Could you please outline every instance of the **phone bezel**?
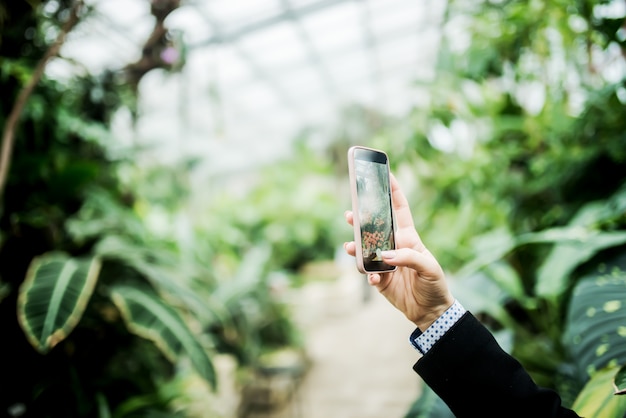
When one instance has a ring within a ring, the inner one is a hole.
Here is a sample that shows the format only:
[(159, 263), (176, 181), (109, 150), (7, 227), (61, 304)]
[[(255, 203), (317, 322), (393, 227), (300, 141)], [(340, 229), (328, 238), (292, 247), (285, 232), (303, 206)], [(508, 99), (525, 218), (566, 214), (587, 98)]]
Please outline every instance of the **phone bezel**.
[(352, 204), (353, 220), (354, 237), (356, 249), (356, 255), (357, 269), (362, 273), (380, 273), (393, 271), (397, 268), (381, 261), (365, 261), (363, 256), (361, 227), (356, 177), (355, 160), (360, 160), (384, 164), (387, 172), (388, 189), (389, 191), (388, 195), (391, 218), (391, 225), (393, 233), (393, 248), (396, 249), (395, 236), (395, 217), (392, 204), (392, 194), (390, 178), (389, 160), (387, 154), (383, 151), (376, 149), (360, 146), (353, 146), (348, 151), (348, 161)]

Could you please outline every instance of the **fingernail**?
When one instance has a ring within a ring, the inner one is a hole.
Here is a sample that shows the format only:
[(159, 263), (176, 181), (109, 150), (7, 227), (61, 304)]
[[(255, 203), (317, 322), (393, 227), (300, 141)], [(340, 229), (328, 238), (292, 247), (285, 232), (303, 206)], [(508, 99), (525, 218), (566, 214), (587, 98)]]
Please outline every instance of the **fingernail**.
[(393, 259), (396, 255), (396, 251), (392, 250), (387, 250), (389, 251), (382, 251), (381, 254), (383, 258), (388, 259)]

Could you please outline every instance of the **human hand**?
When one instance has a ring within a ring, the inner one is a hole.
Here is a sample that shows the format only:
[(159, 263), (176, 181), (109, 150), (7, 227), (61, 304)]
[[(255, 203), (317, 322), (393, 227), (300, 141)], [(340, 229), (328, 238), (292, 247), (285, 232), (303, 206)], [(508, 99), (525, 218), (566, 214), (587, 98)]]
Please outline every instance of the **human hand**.
[[(426, 248), (422, 242), (415, 228), (407, 199), (401, 190), (395, 177), (391, 174), (392, 203), (396, 218), (397, 225), (396, 238), (396, 250), (382, 252), (384, 263), (397, 267), (396, 271), (385, 273), (368, 273), (369, 284), (373, 286), (422, 331), (426, 329), (454, 303), (454, 299), (448, 288), (443, 271), (436, 259)], [(355, 256), (356, 248), (354, 241), (344, 243), (344, 248), (348, 254)], [(353, 215), (351, 211), (346, 211), (345, 216), (348, 223), (353, 226)]]

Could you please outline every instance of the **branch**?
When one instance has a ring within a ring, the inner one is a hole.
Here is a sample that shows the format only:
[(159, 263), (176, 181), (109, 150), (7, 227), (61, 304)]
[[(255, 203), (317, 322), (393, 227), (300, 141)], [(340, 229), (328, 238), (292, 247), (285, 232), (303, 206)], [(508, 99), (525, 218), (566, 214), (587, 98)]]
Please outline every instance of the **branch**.
[(150, 71), (157, 68), (166, 68), (171, 66), (172, 62), (165, 62), (161, 54), (167, 46), (168, 42), (167, 36), (168, 32), (164, 22), (168, 15), (180, 7), (180, 0), (151, 0), (151, 13), (156, 19), (155, 25), (152, 32), (146, 41), (142, 48), (142, 55), (139, 60), (131, 64), (127, 65), (125, 69), (128, 80), (134, 91), (138, 92), (138, 86), (142, 78)]
[(48, 61), (59, 53), (61, 47), (65, 41), (67, 35), (79, 21), (79, 12), (83, 4), (83, 0), (76, 0), (70, 11), (70, 16), (63, 26), (57, 37), (56, 41), (52, 44), (38, 63), (33, 74), (27, 84), (21, 90), (5, 123), (2, 136), (2, 147), (0, 151), (0, 198), (2, 197), (8, 176), (16, 130), (20, 117), (27, 102), (30, 96), (41, 79)]

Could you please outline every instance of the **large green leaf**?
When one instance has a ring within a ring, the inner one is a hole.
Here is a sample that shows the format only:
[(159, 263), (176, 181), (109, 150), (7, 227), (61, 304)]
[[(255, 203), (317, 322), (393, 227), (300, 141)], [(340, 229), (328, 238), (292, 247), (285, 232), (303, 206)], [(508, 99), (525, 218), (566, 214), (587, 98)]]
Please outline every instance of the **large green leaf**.
[(534, 242), (551, 240), (556, 244), (539, 269), (535, 289), (536, 295), (548, 298), (554, 298), (560, 296), (567, 287), (570, 281), (572, 272), (580, 265), (590, 259), (601, 250), (626, 243), (626, 231), (602, 231), (598, 229), (597, 225), (614, 219), (622, 215), (620, 203), (623, 191), (619, 191), (607, 201), (591, 202), (583, 206), (570, 221), (567, 227), (551, 229), (530, 235), (529, 239)]
[[(133, 269), (147, 279), (170, 303), (182, 306), (194, 313), (207, 327), (216, 323), (228, 321), (228, 315), (221, 301), (210, 294), (200, 295), (191, 288), (189, 284), (184, 282), (193, 272), (181, 271), (180, 263), (167, 251), (134, 244), (129, 238), (117, 235), (108, 235), (95, 246), (94, 252), (105, 260), (115, 260)], [(178, 271), (174, 271), (174, 267), (178, 267)]]
[(269, 247), (265, 246), (258, 246), (249, 250), (242, 258), (238, 270), (233, 278), (225, 282), (220, 283), (215, 292), (215, 297), (228, 305), (232, 303), (239, 303), (241, 299), (249, 295), (256, 290), (259, 286), (263, 286), (262, 282), (266, 277), (268, 273), (268, 262), (271, 256), (271, 251)]
[(617, 366), (626, 364), (626, 273), (621, 267), (626, 261), (620, 258), (616, 262), (599, 266), (597, 273), (586, 276), (576, 285), (571, 299), (566, 322), (566, 330), (564, 336), (564, 346), (569, 348), (572, 357), (577, 364), (583, 381), (597, 371), (608, 366)]
[(508, 230), (503, 228), (491, 231), (475, 238), (472, 243), (477, 256), (461, 268), (456, 274), (460, 277), (470, 276), (483, 268), (501, 259), (518, 245), (518, 242)]
[(622, 366), (621, 368), (616, 375), (614, 380), (615, 392), (616, 395), (626, 395), (626, 366)]
[[(554, 231), (560, 232), (558, 239), (554, 240), (555, 245), (541, 267), (539, 268), (535, 291), (537, 295), (550, 298), (559, 296), (566, 288), (575, 268), (587, 261), (601, 250), (626, 243), (626, 231), (603, 232), (596, 229), (595, 224), (614, 217), (614, 211), (608, 209), (605, 202), (591, 202), (580, 209), (566, 228), (560, 228)], [(547, 231), (535, 235), (540, 236), (551, 232)]]
[(68, 335), (80, 320), (94, 289), (99, 273), (101, 264), (98, 258), (84, 259), (73, 258), (63, 253), (49, 253), (42, 256), (36, 257), (31, 263), (27, 272), (26, 278), (19, 290), (18, 305), (18, 315), (19, 321), (30, 343), (41, 353), (46, 353)]
[[(626, 243), (626, 231), (603, 232), (592, 228), (578, 225), (572, 225), (564, 227), (556, 227), (533, 233), (522, 234), (517, 237), (513, 237), (503, 230), (495, 231), (480, 237), (476, 245), (476, 252), (480, 255), (464, 266), (457, 274), (461, 276), (468, 276), (501, 259), (515, 248), (531, 244), (552, 244), (556, 245), (540, 269), (536, 290), (541, 295), (554, 295), (559, 293), (562, 289), (571, 272), (579, 265), (588, 260), (600, 250)], [(493, 240), (488, 244), (483, 244), (479, 242)]]
[(577, 398), (572, 408), (581, 416), (586, 417), (618, 418), (622, 418), (626, 411), (626, 397), (622, 396), (616, 396), (614, 393), (613, 381), (618, 369), (614, 367), (610, 367), (602, 370), (595, 374), (593, 378), (587, 383)]
[(453, 294), (458, 298), (463, 301), (465, 307), (469, 310), (476, 313), (483, 313), (487, 314), (498, 321), (499, 323), (512, 329), (516, 329), (516, 323), (504, 307), (506, 300), (511, 297), (505, 288), (499, 286), (499, 283), (493, 280), (486, 274), (482, 272), (478, 272), (469, 276), (462, 277), (459, 279), (452, 279), (449, 283)]
[(156, 345), (170, 361), (175, 362), (186, 355), (198, 373), (212, 385), (216, 386), (216, 378), (213, 365), (206, 351), (189, 329), (179, 314), (150, 289), (135, 287), (127, 285), (118, 285), (111, 290), (111, 298), (120, 311), (130, 331), (142, 337), (153, 341)]
[(98, 414), (98, 418), (111, 418), (111, 412), (106, 398), (101, 392), (97, 393), (95, 399), (97, 406)]
[(555, 244), (539, 269), (535, 286), (535, 295), (547, 298), (557, 298), (567, 289), (572, 273), (576, 268), (596, 255), (599, 251), (626, 243), (626, 231), (603, 231), (598, 229), (598, 225), (607, 222), (611, 222), (623, 214), (624, 191), (619, 191), (607, 202), (592, 202), (582, 207), (567, 226), (551, 228), (538, 232), (524, 234), (514, 237), (504, 229), (494, 231), (477, 238), (474, 243), (478, 256), (459, 271), (458, 276), (468, 276), (481, 269), (488, 268), (495, 271), (487, 274), (498, 283), (504, 285), (513, 297), (520, 289), (520, 285), (514, 276), (515, 272), (503, 270), (500, 266), (492, 266), (517, 247), (534, 244)]
[(501, 289), (506, 292), (509, 296), (518, 301), (523, 302), (526, 298), (523, 284), (518, 272), (509, 264), (503, 261), (499, 261), (489, 265), (485, 269), (485, 275)]
[(549, 298), (557, 297), (567, 288), (571, 275), (575, 268), (587, 261), (600, 251), (605, 249), (626, 243), (626, 231), (604, 232), (592, 231), (581, 229), (578, 237), (557, 243), (555, 247), (539, 269), (538, 274), (535, 291), (537, 295)]

